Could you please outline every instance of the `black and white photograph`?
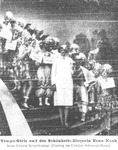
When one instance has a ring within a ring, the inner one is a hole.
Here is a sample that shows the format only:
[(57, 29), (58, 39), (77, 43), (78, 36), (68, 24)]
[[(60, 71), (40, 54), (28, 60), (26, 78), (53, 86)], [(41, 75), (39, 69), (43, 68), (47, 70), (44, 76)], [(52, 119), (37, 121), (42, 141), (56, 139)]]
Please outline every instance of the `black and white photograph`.
[[(108, 137), (114, 136), (117, 138), (118, 132), (118, 0), (0, 0), (0, 137), (25, 136), (27, 137), (31, 136), (38, 137), (47, 136), (51, 138), (55, 135), (58, 140), (58, 137), (77, 137), (80, 139), (81, 136), (90, 136), (99, 137), (99, 141), (103, 136)], [(3, 139), (0, 138), (0, 145)], [(118, 141), (116, 138), (116, 144)]]

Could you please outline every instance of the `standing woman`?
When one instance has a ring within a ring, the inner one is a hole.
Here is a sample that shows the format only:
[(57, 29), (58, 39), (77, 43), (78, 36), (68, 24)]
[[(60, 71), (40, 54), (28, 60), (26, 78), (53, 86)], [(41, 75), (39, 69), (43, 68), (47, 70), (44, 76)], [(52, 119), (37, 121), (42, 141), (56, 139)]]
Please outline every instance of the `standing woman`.
[(23, 101), (22, 106), (26, 108), (29, 108), (28, 103), (29, 97), (31, 93), (32, 87), (33, 89), (32, 76), (32, 72), (31, 68), (32, 62), (29, 56), (31, 52), (32, 48), (31, 46), (32, 42), (32, 38), (30, 37), (29, 37), (24, 44), (23, 44), (19, 47), (19, 51), (16, 59), (16, 63), (20, 64), (19, 67), (19, 78), (23, 79), (21, 80), (22, 84), (22, 85)]
[(67, 120), (68, 114), (68, 108), (69, 106), (73, 106), (73, 87), (72, 70), (73, 60), (69, 57), (67, 55), (67, 47), (66, 45), (62, 45), (59, 49), (60, 55), (55, 59), (53, 63), (52, 68), (51, 80), (54, 91), (55, 89), (54, 98), (54, 106), (59, 106), (59, 110), (61, 122), (62, 126), (68, 126)]

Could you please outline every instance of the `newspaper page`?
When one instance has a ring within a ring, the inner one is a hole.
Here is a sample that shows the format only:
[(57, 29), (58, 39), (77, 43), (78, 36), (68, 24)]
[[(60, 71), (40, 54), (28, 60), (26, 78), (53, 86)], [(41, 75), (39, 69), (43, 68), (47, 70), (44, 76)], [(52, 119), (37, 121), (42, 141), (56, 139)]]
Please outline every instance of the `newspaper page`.
[(40, 150), (50, 149), (59, 150), (63, 149), (68, 150), (72, 149), (75, 150), (82, 149), (86, 150), (91, 149), (104, 149), (106, 150), (117, 149), (118, 145), (118, 60), (118, 4), (118, 0), (0, 0), (0, 149), (7, 150)]

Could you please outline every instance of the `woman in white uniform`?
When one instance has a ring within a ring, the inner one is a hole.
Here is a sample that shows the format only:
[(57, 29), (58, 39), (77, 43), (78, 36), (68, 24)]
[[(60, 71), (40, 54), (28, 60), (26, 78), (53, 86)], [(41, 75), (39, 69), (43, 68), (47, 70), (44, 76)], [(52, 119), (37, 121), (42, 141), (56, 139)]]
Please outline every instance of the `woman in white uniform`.
[(60, 54), (60, 56), (55, 59), (53, 64), (52, 67), (52, 72), (51, 77), (52, 85), (55, 90), (54, 97), (54, 106), (59, 106), (59, 109), (60, 117), (62, 125), (67, 126), (68, 126), (67, 120), (68, 114), (68, 108), (69, 106), (73, 106), (73, 85), (72, 72), (73, 60), (65, 54), (67, 54), (67, 49), (66, 45), (62, 45), (59, 50)]

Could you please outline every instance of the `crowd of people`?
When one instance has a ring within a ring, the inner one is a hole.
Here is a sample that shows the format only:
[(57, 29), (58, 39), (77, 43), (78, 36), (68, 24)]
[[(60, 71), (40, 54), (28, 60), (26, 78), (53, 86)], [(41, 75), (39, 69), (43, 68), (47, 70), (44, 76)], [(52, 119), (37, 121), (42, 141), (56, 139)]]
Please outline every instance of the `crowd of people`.
[[(89, 103), (93, 104), (97, 104), (93, 106), (95, 106), (98, 110), (101, 106), (106, 107), (108, 101), (103, 99), (106, 99), (112, 95), (108, 90), (115, 88), (114, 78), (110, 77), (113, 69), (110, 63), (110, 59), (112, 58), (112, 47), (109, 42), (109, 40), (106, 36), (105, 30), (102, 30), (102, 32), (97, 33), (97, 30), (94, 31), (93, 36), (91, 40), (91, 44), (92, 49), (90, 51), (86, 50), (85, 52), (81, 50), (81, 46), (78, 44), (77, 37), (72, 44), (68, 43), (61, 45), (60, 40), (56, 37), (45, 34), (43, 30), (40, 30), (34, 27), (31, 23), (27, 23), (22, 19), (15, 20), (12, 12), (6, 12), (3, 23), (0, 24), (0, 51), (2, 55), (0, 55), (0, 67), (5, 69), (3, 70), (8, 72), (7, 73), (13, 80), (15, 84), (14, 90), (18, 90), (22, 91), (23, 99), (21, 102), (22, 106), (28, 109), (30, 108), (28, 101), (29, 101), (31, 93), (35, 85), (35, 96), (38, 97), (38, 105), (40, 106), (44, 105), (50, 106), (50, 99), (53, 99), (53, 106), (59, 106), (60, 117), (62, 125), (68, 126), (68, 108), (76, 104), (80, 112), (82, 112), (81, 121), (85, 121)], [(36, 83), (34, 86), (34, 82)]]

